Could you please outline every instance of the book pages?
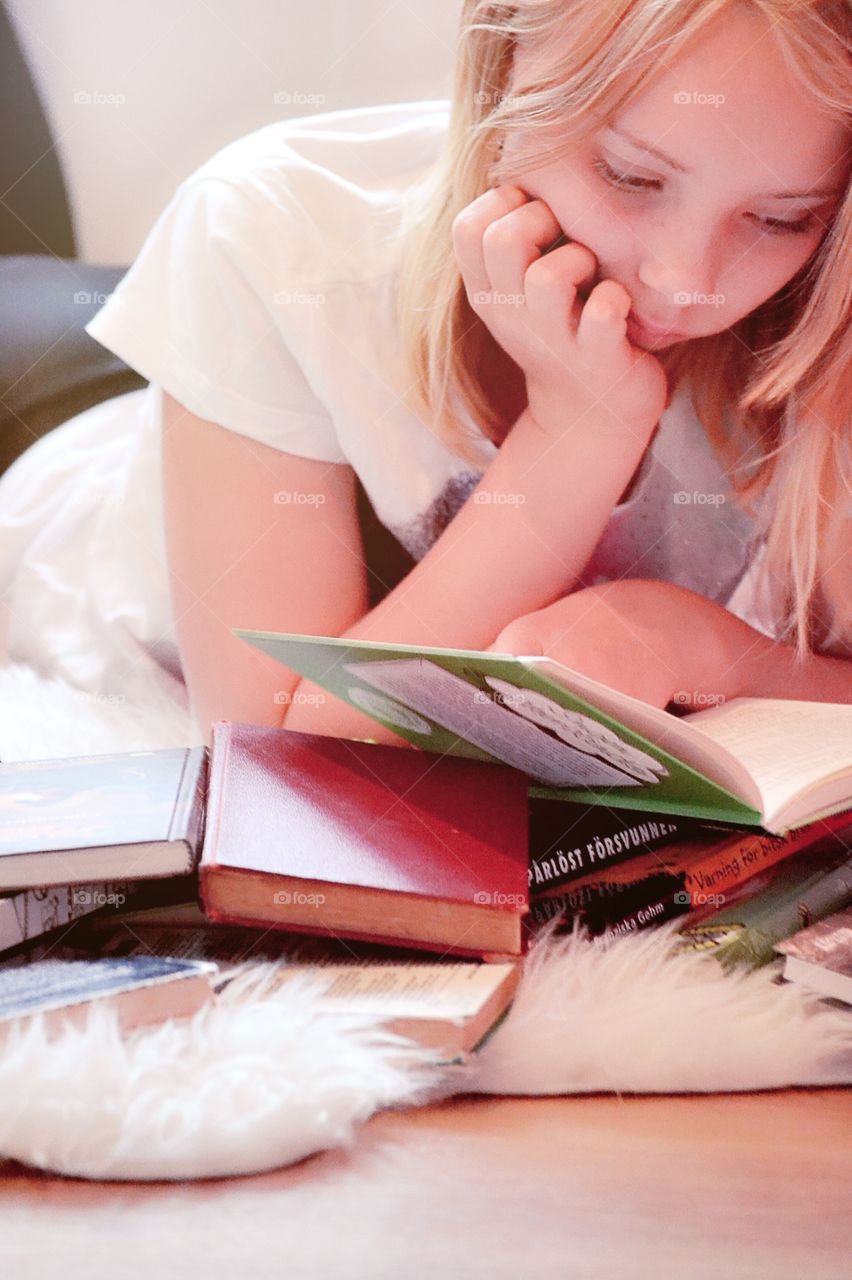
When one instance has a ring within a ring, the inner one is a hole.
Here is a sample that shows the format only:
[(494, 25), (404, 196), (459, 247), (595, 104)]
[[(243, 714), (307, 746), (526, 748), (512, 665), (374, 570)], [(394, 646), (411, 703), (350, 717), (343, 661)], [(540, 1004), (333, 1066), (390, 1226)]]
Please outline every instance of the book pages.
[[(759, 788), (765, 817), (768, 821), (797, 798), (817, 790), (819, 785), (852, 774), (852, 705), (777, 699), (739, 698), (685, 717), (692, 726), (736, 755), (749, 771)], [(815, 803), (806, 807), (815, 811), (821, 807)], [(826, 805), (833, 802), (827, 794)]]

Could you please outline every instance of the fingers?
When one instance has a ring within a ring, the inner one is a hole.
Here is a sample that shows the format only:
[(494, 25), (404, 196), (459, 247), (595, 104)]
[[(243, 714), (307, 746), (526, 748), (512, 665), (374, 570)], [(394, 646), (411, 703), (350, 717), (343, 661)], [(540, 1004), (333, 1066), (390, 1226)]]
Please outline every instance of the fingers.
[(452, 224), (453, 248), (471, 308), (482, 319), (496, 341), (524, 372), (531, 404), (532, 388), (541, 390), (542, 414), (550, 412), (548, 387), (563, 380), (598, 400), (601, 378), (620, 380), (612, 371), (630, 372), (638, 357), (627, 338), (627, 322), (633, 299), (623, 286), (610, 279), (601, 280), (597, 258), (591, 248), (570, 239), (545, 201), (532, 197), (520, 187), (506, 184), (486, 191), (458, 214)]
[(490, 292), (492, 288), (485, 262), (483, 238), (486, 227), (527, 202), (527, 195), (518, 187), (502, 186), (487, 191), (463, 209), (455, 218), (452, 225), (452, 237), (454, 253), (466, 287), (468, 299), (473, 306), (475, 294)]
[(620, 354), (629, 346), (626, 336), (626, 322), (632, 303), (631, 297), (623, 286), (611, 280), (603, 280), (592, 290), (582, 310), (577, 331), (577, 339), (580, 350), (590, 357), (597, 354), (604, 357)]
[(482, 245), (486, 271), (492, 289), (504, 296), (513, 296), (523, 301), (525, 288), (525, 277), (530, 266), (539, 259), (561, 234), (561, 227), (547, 204), (535, 198), (516, 208), (485, 227), (482, 238)]
[[(531, 265), (566, 244), (570, 244), (553, 212), (544, 201), (531, 198), (519, 187), (506, 185), (485, 192), (457, 215), (451, 227), (454, 251), (471, 303), (476, 294), (494, 292), (523, 298), (526, 274)], [(595, 266), (593, 254), (586, 250), (582, 264), (573, 263), (578, 282), (591, 277)]]
[(554, 336), (573, 332), (578, 308), (575, 304), (577, 293), (592, 282), (597, 272), (597, 259), (592, 251), (579, 242), (571, 241), (533, 263), (524, 276), (524, 290), (529, 311), (540, 316)]

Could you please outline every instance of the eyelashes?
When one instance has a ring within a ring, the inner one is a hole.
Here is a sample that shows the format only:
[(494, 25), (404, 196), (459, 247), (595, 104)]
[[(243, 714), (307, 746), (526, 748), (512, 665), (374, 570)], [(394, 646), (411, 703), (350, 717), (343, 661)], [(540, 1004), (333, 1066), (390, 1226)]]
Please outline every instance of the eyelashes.
[(637, 176), (619, 174), (611, 168), (603, 158), (599, 158), (593, 162), (593, 167), (611, 186), (632, 191), (651, 189), (661, 189), (662, 183), (658, 180), (645, 179)]
[(771, 231), (782, 232), (788, 232), (796, 234), (801, 234), (810, 230), (815, 226), (815, 219), (810, 215), (805, 215), (802, 219), (792, 222), (768, 218), (764, 219), (756, 219), (761, 225), (766, 227)]
[[(592, 166), (608, 185), (624, 192), (638, 194), (647, 191), (662, 190), (662, 182), (657, 179), (647, 179), (634, 175), (621, 174), (612, 169), (603, 158), (599, 157)], [(754, 217), (759, 226), (774, 234), (802, 234), (812, 229), (815, 224), (813, 215), (807, 214), (802, 218), (792, 222), (779, 219)]]

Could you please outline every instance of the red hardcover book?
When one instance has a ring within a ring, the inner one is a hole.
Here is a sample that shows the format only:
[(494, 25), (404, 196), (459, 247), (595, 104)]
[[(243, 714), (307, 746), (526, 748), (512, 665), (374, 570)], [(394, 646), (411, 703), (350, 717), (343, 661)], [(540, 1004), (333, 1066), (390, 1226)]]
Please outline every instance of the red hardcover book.
[(325, 934), (460, 955), (521, 954), (526, 946), (522, 919), (527, 910), (528, 827), (526, 777), (510, 767), (390, 746), (221, 720), (213, 724), (206, 826), (200, 869), (200, 892), (204, 911), (211, 920)]

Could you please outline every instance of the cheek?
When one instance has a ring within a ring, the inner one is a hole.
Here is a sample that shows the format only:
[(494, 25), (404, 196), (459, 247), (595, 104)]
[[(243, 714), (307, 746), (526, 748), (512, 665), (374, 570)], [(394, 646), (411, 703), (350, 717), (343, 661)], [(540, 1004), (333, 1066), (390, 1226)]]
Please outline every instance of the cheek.
[(731, 252), (719, 290), (726, 296), (726, 311), (735, 312), (737, 319), (747, 315), (775, 295), (806, 265), (814, 251), (813, 247), (804, 251), (795, 246), (788, 248), (769, 237), (749, 251)]
[(582, 204), (578, 201), (573, 211), (570, 234), (593, 252), (598, 260), (600, 277), (614, 279), (629, 287), (629, 283), (635, 280), (644, 250), (641, 236), (629, 217), (613, 209), (605, 199), (594, 199), (588, 193)]
[(569, 238), (580, 242), (594, 253), (602, 267), (626, 263), (635, 257), (637, 242), (627, 218), (618, 215), (604, 196), (600, 196), (588, 180), (581, 180), (574, 175), (563, 173), (559, 182), (537, 181), (534, 194), (548, 204)]
[(524, 172), (507, 180), (514, 182), (531, 197), (542, 200), (551, 210), (567, 234), (593, 248), (591, 240), (599, 237), (599, 223), (608, 220), (609, 211), (585, 173), (581, 173), (567, 161), (557, 161), (530, 171)]

